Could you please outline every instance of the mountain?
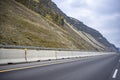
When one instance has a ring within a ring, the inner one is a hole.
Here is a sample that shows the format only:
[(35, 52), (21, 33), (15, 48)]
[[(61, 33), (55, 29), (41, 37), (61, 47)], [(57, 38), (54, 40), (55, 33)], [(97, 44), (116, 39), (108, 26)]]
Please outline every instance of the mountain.
[(120, 48), (118, 48), (118, 52), (120, 53)]
[(4, 45), (8, 45), (35, 46), (43, 47), (56, 48), (75, 49), (90, 51), (116, 51), (117, 49), (115, 46), (110, 43), (97, 31), (87, 26), (78, 20), (70, 17), (63, 13), (57, 6), (57, 5), (50, 0), (0, 0), (0, 44)]

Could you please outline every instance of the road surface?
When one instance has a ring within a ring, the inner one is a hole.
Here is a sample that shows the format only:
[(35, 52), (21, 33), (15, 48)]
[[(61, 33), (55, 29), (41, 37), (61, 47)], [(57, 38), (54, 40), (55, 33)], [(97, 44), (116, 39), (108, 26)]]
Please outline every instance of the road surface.
[(80, 58), (67, 59), (61, 60), (57, 60), (47, 61), (31, 63), (24, 63), (20, 64), (4, 65), (0, 66), (0, 80), (120, 80), (120, 59), (118, 55), (114, 54), (110, 55), (105, 55), (92, 57)]

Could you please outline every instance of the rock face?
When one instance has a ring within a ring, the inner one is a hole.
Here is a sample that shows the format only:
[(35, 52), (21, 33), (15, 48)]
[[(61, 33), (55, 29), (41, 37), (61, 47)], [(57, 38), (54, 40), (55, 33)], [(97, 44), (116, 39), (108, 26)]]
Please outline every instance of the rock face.
[(117, 48), (112, 44), (108, 42), (106, 38), (105, 38), (97, 31), (87, 26), (78, 20), (77, 20), (73, 18), (68, 18), (70, 19), (67, 19), (69, 23), (78, 29), (78, 30), (83, 31), (89, 34), (93, 37), (99, 42), (103, 45), (107, 47), (106, 49), (113, 51), (111, 50), (117, 50)]
[(65, 14), (50, 0), (0, 0), (0, 11), (1, 9), (0, 15), (1, 19), (0, 20), (0, 30), (1, 28), (0, 35), (0, 44), (7, 45), (17, 45), (34, 46), (47, 47), (58, 48), (77, 49), (89, 51), (117, 51), (116, 47), (108, 42), (99, 32), (87, 26), (78, 20), (73, 18), (69, 17)]

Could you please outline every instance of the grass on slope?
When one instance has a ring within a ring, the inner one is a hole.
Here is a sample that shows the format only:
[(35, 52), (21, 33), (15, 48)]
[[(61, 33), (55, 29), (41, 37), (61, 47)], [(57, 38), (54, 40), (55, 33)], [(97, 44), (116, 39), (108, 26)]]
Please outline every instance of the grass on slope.
[[(0, 44), (18, 45), (22, 45), (37, 46), (48, 47), (52, 47), (67, 48), (67, 45), (66, 44), (62, 44), (59, 38), (59, 36), (52, 31), (46, 26), (50, 26), (48, 25), (50, 24), (46, 25), (48, 23), (43, 23), (39, 20), (42, 20), (39, 15), (38, 15), (31, 11), (27, 10), (27, 7), (25, 10), (23, 6), (18, 6), (18, 3), (15, 3), (15, 2), (11, 0), (12, 1), (6, 0), (1, 0), (0, 3), (0, 31), (1, 29), (0, 34)], [(22, 9), (24, 10), (21, 10)]]
[[(38, 14), (27, 8), (19, 3), (18, 3), (13, 0), (0, 0), (0, 35), (0, 44), (18, 45), (33, 46), (47, 47), (60, 48), (80, 49), (87, 50), (94, 50), (93, 46), (88, 43), (85, 41), (68, 26), (64, 25), (64, 27), (60, 27), (60, 25), (58, 26), (49, 20), (39, 14)], [(52, 17), (48, 15), (47, 17), (50, 18)], [(36, 1), (38, 0), (34, 0)]]

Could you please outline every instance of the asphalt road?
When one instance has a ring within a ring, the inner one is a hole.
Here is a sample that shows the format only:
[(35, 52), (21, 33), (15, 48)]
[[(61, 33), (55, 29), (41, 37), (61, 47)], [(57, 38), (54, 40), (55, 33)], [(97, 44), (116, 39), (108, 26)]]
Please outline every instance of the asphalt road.
[(118, 55), (102, 55), (104, 56), (99, 56), (83, 58), (77, 58), (71, 59), (57, 60), (41, 62), (29, 63), (25, 64), (7, 65), (0, 66), (0, 80), (120, 80), (120, 59)]

